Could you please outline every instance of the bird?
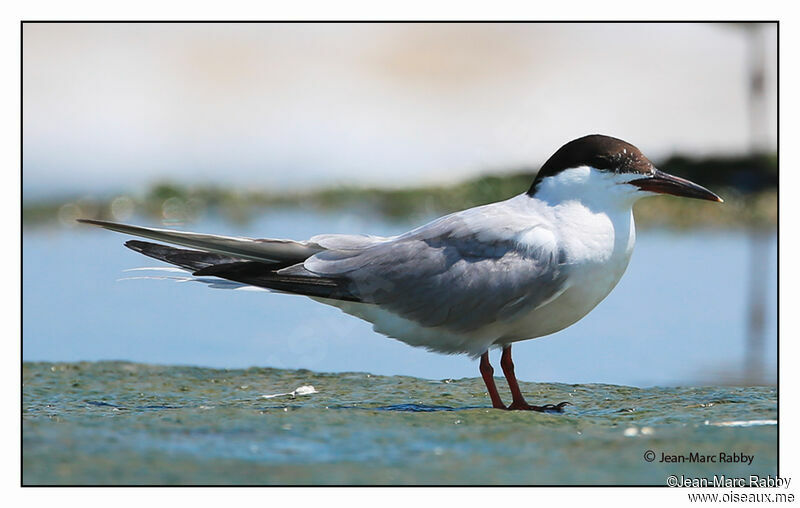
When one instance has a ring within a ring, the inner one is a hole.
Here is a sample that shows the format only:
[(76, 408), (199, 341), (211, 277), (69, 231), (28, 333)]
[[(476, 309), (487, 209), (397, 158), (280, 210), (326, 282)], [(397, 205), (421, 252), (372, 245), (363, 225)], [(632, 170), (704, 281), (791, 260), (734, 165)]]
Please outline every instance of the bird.
[[(217, 287), (258, 287), (278, 293), (300, 294), (372, 323), (374, 331), (413, 346), (444, 354), (465, 354), (477, 360), (493, 409), (562, 412), (568, 403), (533, 405), (525, 400), (516, 377), (510, 348), (516, 342), (546, 336), (567, 328), (588, 314), (612, 291), (625, 272), (635, 246), (634, 203), (645, 196), (666, 195), (721, 202), (720, 196), (697, 184), (659, 170), (637, 147), (623, 140), (594, 133), (565, 143), (541, 166), (528, 190), (511, 198), (446, 215), (402, 234), (390, 237), (344, 234), (321, 234), (304, 241), (220, 236), (83, 219), (79, 222), (159, 242), (128, 240), (124, 246), (187, 271), (191, 277)], [(488, 350), (502, 349), (500, 364), (513, 400), (505, 405), (496, 386)]]

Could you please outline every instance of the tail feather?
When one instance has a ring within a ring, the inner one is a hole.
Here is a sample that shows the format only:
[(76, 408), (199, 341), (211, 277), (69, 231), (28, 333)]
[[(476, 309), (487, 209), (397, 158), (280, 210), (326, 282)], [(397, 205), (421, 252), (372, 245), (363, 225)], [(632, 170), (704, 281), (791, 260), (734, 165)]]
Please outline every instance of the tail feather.
[(231, 237), (136, 226), (105, 221), (85, 219), (78, 219), (78, 222), (99, 226), (110, 230), (210, 252), (249, 260), (267, 262), (290, 262), (297, 263), (324, 249), (318, 245), (311, 242), (299, 242), (290, 240), (274, 239), (257, 239), (238, 237)]

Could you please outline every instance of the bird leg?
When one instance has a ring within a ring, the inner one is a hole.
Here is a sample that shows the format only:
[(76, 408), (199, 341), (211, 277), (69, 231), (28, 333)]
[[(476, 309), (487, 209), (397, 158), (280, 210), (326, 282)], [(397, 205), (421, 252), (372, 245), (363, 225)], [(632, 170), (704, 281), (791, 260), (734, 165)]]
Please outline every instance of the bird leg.
[[(556, 405), (550, 404), (539, 406), (529, 405), (525, 400), (522, 394), (515, 376), (514, 365), (511, 356), (511, 346), (509, 345), (503, 348), (501, 359), (501, 366), (512, 394), (512, 402), (507, 409), (512, 410), (552, 411), (560, 412), (569, 402), (563, 402)], [(488, 357), (486, 353), (487, 359), (488, 365)]]
[(494, 370), (490, 363), (488, 351), (481, 355), (480, 365), (479, 369), (486, 386), (494, 408), (499, 409), (506, 409), (506, 407), (502, 401), (498, 392), (493, 376)]

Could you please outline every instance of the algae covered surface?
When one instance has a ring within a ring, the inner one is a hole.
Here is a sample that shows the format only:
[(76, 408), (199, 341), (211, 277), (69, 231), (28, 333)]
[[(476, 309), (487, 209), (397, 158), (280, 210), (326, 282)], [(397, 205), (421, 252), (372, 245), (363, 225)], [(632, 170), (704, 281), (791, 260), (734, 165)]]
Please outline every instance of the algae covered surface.
[(233, 370), (136, 364), (123, 362), (45, 363), (23, 363), (22, 411), (23, 485), (236, 485), (240, 484), (343, 485), (665, 485), (667, 475), (745, 477), (777, 474), (777, 391), (775, 387), (635, 387), (594, 384), (521, 383), (530, 403), (571, 402), (562, 414), (491, 410), (481, 379), (431, 380), (408, 377), (256, 368)]

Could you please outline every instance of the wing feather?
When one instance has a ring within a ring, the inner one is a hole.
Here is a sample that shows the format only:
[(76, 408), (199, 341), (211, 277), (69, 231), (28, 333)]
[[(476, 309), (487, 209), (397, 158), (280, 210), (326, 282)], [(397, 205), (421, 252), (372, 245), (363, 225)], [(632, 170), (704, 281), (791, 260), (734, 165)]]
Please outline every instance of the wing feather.
[(284, 262), (288, 261), (299, 262), (324, 249), (312, 243), (280, 239), (257, 239), (204, 234), (122, 224), (106, 221), (83, 219), (78, 219), (78, 222), (99, 226), (110, 230), (206, 251), (255, 261), (274, 262)]
[[(566, 267), (561, 262), (554, 234), (541, 224), (527, 226), (513, 223), (515, 216), (501, 213), (496, 217), (462, 213), (446, 217), (405, 235), (374, 242), (360, 249), (347, 251), (327, 250), (309, 257), (302, 265), (305, 270), (321, 277), (346, 281), (348, 290), (361, 302), (376, 304), (398, 315), (427, 327), (443, 327), (454, 332), (469, 332), (502, 320), (511, 320), (551, 300), (566, 288)], [(501, 219), (506, 221), (504, 227), (492, 227), (492, 222)], [(519, 242), (520, 237), (528, 240), (523, 244)]]

